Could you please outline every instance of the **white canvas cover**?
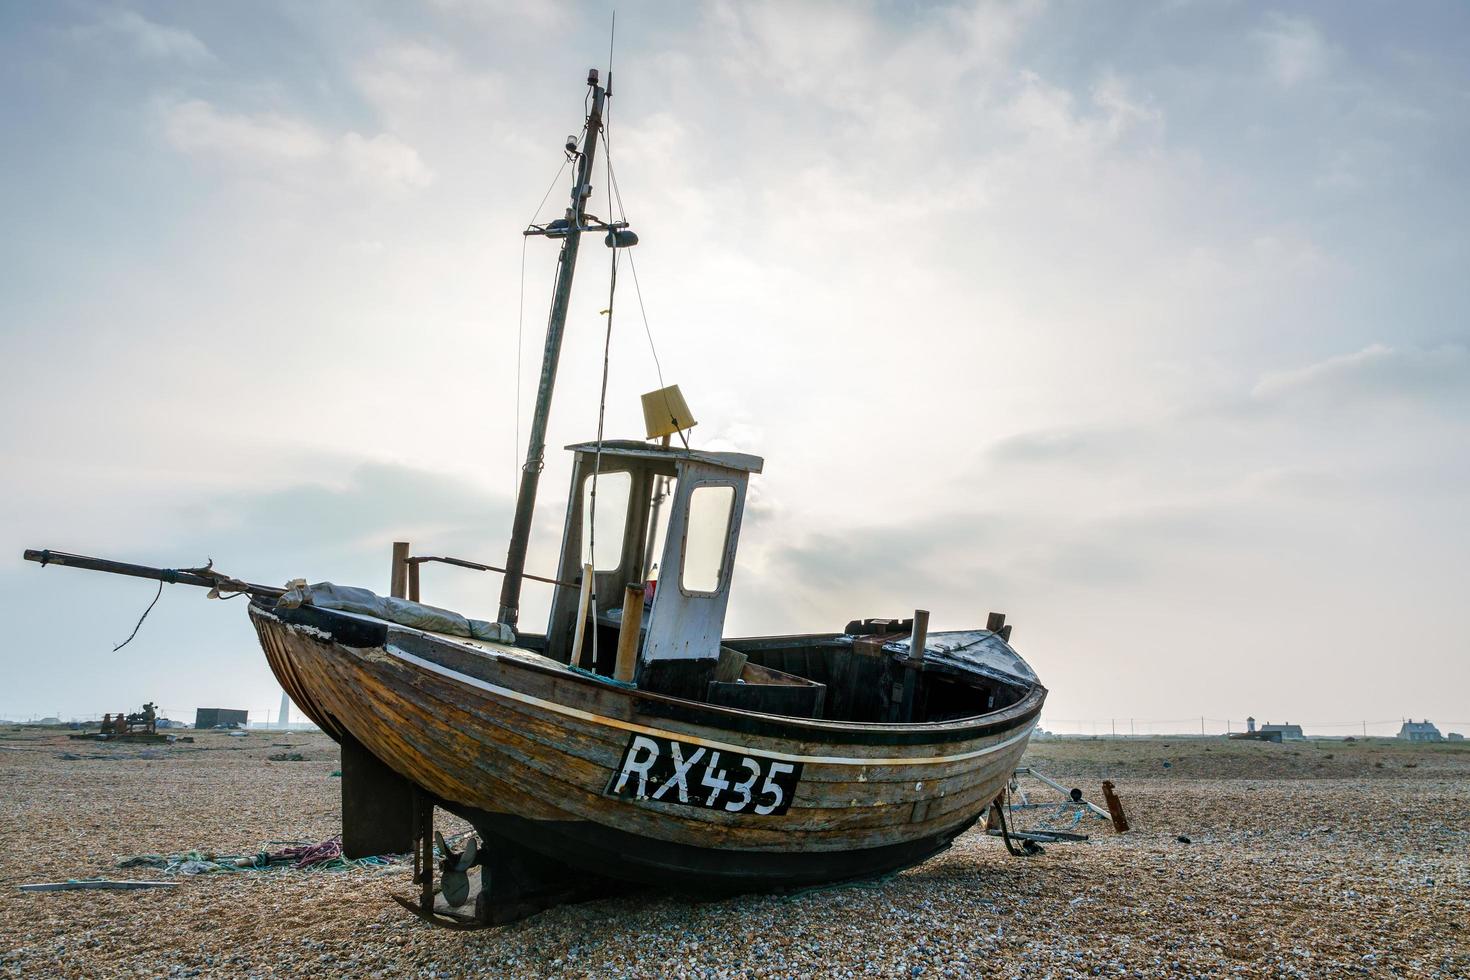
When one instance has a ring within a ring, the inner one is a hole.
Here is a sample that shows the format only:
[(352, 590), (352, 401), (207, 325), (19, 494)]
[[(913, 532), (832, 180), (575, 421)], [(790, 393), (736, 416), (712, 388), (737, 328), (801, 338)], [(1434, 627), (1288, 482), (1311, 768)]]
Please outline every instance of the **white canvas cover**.
[(505, 624), (468, 618), (456, 612), (400, 598), (380, 596), (367, 589), (337, 585), (329, 582), (307, 585), (304, 580), (296, 580), (277, 602), (278, 607), (296, 608), (304, 604), (368, 616), (396, 624), (432, 632), (472, 638), (490, 642), (513, 644), (516, 638), (513, 630)]

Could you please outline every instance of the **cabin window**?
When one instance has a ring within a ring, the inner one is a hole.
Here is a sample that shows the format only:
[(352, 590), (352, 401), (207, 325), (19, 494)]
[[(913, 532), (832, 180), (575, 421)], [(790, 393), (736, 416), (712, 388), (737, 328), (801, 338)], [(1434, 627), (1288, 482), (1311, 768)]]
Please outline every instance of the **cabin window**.
[(665, 543), (673, 509), (673, 504), (677, 490), (677, 480), (671, 476), (653, 480), (653, 495), (650, 501), (650, 510), (657, 500), (657, 515), (650, 514), (651, 523), (645, 554), (647, 559), (644, 570), (644, 579), (657, 579), (661, 570), (656, 567), (662, 559)]
[(593, 553), (592, 478), (587, 476), (583, 485), (582, 520), (583, 532), (582, 563), (594, 563), (594, 571), (614, 571), (621, 567), (632, 475), (626, 472), (603, 472), (598, 477), (596, 485), (595, 546), (595, 563)]
[(728, 537), (735, 498), (735, 488), (727, 485), (701, 485), (693, 488), (689, 499), (680, 585), (684, 592), (710, 594), (718, 591), (722, 582)]

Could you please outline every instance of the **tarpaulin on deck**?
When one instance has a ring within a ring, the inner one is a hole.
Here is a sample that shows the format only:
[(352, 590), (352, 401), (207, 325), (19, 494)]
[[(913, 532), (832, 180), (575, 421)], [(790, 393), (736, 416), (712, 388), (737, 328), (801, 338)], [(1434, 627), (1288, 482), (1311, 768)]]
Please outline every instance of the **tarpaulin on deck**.
[(380, 596), (367, 589), (337, 585), (327, 582), (308, 585), (298, 579), (277, 602), (280, 607), (293, 608), (305, 605), (359, 614), (426, 631), (510, 644), (516, 642), (513, 629), (504, 624), (468, 618), (456, 612), (400, 598)]

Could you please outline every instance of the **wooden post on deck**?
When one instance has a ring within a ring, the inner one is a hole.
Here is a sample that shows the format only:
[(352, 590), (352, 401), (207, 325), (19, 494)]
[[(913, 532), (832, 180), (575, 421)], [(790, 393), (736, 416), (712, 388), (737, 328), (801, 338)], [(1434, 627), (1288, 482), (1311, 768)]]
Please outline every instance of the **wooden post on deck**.
[(417, 561), (407, 561), (408, 573), (408, 599), (415, 602), (420, 602), (420, 571), (421, 563)]
[(916, 608), (913, 621), (913, 630), (910, 642), (910, 658), (921, 661), (924, 657), (927, 640), (929, 611)]
[[(583, 563), (580, 585), (577, 618), (574, 630), (573, 642), (570, 652), (570, 662), (577, 666), (587, 667), (582, 651), (588, 613), (589, 602), (592, 594), (594, 570), (590, 563)], [(595, 669), (597, 664), (593, 663), (589, 669)]]
[(644, 604), (645, 588), (642, 584), (626, 585), (613, 679), (630, 683), (633, 681), (638, 653)]
[(392, 563), (390, 581), (390, 596), (398, 598), (407, 598), (408, 571), (408, 560), (410, 553), (410, 544), (406, 542), (394, 542), (392, 553)]
[(929, 611), (916, 608), (914, 615), (909, 643), (909, 655), (907, 661), (903, 662), (902, 679), (897, 691), (898, 699), (894, 720), (909, 724), (922, 710), (922, 693), (920, 689), (920, 674), (923, 669), (927, 640)]

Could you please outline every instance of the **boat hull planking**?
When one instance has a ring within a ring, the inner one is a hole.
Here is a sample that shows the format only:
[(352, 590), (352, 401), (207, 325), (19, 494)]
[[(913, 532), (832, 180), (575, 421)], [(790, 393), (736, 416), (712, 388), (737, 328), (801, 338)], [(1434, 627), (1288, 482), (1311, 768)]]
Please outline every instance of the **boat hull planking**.
[(1002, 789), (1020, 759), (1046, 693), (1040, 687), (1002, 712), (952, 723), (900, 726), (785, 718), (723, 709), (608, 684), (526, 651), (429, 634), (360, 616), (305, 607), (277, 612), (257, 601), (249, 612), (272, 669), (296, 704), (330, 735), (350, 734), (385, 764), (476, 825), (486, 839), (504, 839), (584, 871), (693, 890), (749, 890), (859, 878), (914, 865), (948, 846)]

